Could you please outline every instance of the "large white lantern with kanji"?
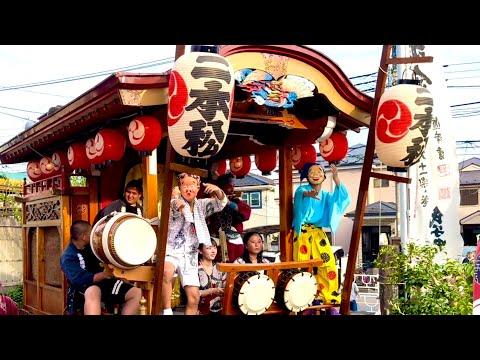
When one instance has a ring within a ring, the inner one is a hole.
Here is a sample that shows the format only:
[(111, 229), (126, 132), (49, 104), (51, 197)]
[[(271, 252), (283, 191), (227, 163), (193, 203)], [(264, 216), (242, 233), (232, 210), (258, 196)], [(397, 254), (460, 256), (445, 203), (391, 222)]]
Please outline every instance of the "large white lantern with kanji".
[(168, 111), (168, 135), (173, 148), (180, 155), (191, 158), (206, 159), (216, 155), (222, 147), (226, 139), (230, 122), (231, 110), (233, 105), (234, 75), (232, 66), (226, 59), (217, 53), (209, 52), (199, 52), (195, 51), (183, 55), (176, 60), (170, 75)]
[(433, 101), (431, 93), (425, 88), (419, 85), (416, 80), (400, 80), (398, 85), (392, 87), (386, 90), (381, 97), (379, 102), (375, 132), (375, 147), (378, 158), (386, 165), (397, 168), (407, 168), (419, 161), (425, 150), (432, 121)]

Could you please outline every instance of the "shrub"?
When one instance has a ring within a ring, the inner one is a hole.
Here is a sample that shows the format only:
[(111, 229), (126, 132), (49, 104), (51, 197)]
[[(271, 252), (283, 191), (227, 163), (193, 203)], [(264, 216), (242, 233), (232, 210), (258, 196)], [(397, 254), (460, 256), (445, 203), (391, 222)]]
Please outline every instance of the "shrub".
[(23, 285), (18, 285), (18, 286), (14, 288), (7, 291), (6, 294), (8, 296), (12, 298), (16, 303), (19, 309), (23, 307)]
[(395, 315), (471, 315), (473, 307), (473, 286), (474, 266), (473, 262), (463, 264), (458, 260), (446, 258), (446, 253), (440, 248), (435, 245), (420, 246), (409, 242), (405, 253), (399, 252), (392, 247), (382, 247), (377, 258), (374, 262), (375, 266), (387, 273), (386, 284), (400, 285), (401, 290), (397, 299), (392, 300), (390, 314)]

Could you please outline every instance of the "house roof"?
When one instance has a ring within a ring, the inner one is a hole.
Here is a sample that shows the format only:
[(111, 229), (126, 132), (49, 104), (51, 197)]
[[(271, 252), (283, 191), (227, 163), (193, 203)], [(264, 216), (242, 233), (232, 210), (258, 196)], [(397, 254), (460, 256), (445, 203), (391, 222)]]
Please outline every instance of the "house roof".
[[(364, 161), (365, 154), (366, 148), (366, 144), (359, 143), (354, 145), (349, 146), (347, 154), (344, 159), (342, 159), (339, 163), (342, 167), (357, 166), (362, 166)], [(319, 152), (317, 155), (317, 161), (321, 163), (323, 166), (328, 168), (328, 161), (325, 161), (321, 156)], [(381, 163), (376, 154), (374, 154), (373, 165), (376, 166), (380, 166)]]
[(467, 167), (471, 165), (475, 165), (479, 167), (480, 167), (480, 158), (474, 157), (473, 157), (459, 163), (459, 170), (462, 170)]
[(480, 170), (476, 170), (472, 171), (460, 171), (460, 185), (476, 185), (480, 184)]
[[(381, 216), (386, 218), (391, 217), (396, 217), (396, 204), (393, 202), (388, 202), (378, 201), (373, 203), (366, 206), (364, 216), (365, 218), (372, 217), (377, 217)], [(345, 214), (346, 218), (347, 217), (353, 218), (355, 215), (355, 211), (352, 211)]]
[(274, 185), (274, 181), (266, 177), (258, 175), (251, 174), (247, 174), (247, 175), (241, 178), (235, 178), (234, 181), (234, 186), (237, 188), (255, 186), (263, 186)]
[(480, 222), (480, 210), (478, 210), (470, 214), (459, 220), (459, 222), (461, 225), (474, 224), (479, 224)]

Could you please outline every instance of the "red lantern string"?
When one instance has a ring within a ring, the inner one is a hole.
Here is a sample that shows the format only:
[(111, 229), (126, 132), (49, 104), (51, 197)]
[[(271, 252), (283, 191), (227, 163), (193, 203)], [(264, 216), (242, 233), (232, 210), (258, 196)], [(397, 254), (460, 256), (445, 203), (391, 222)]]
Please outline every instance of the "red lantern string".
[(86, 170), (90, 168), (90, 162), (87, 156), (86, 151), (86, 145), (81, 142), (77, 142), (70, 145), (67, 151), (67, 156), (68, 162), (70, 166), (76, 173), (82, 170)]
[(50, 157), (45, 156), (41, 158), (39, 163), (41, 172), (42, 172), (42, 178), (46, 178), (55, 175), (54, 169), (55, 170), (54, 166)]
[(257, 169), (261, 171), (263, 175), (270, 175), (272, 171), (276, 168), (277, 164), (277, 151), (274, 149), (267, 149), (269, 150), (264, 150), (256, 154), (255, 155), (255, 162)]
[(133, 148), (137, 150), (141, 156), (145, 156), (149, 155), (159, 146), (162, 136), (162, 130), (160, 122), (156, 117), (148, 115), (141, 115), (133, 119), (128, 126), (128, 135), (129, 141)]
[(226, 160), (220, 160), (216, 162), (215, 162), (211, 165), (210, 172), (212, 179), (216, 180), (218, 177), (226, 173), (227, 167), (227, 165)]
[(294, 146), (292, 154), (292, 162), (295, 169), (301, 170), (306, 163), (311, 162), (316, 162), (317, 158), (317, 153), (315, 147), (311, 144), (303, 144)]
[(319, 144), (320, 155), (324, 158), (324, 160), (335, 164), (344, 159), (348, 152), (348, 140), (346, 134), (339, 132), (333, 132), (330, 137), (325, 140)]
[(230, 170), (237, 178), (241, 178), (245, 176), (250, 172), (251, 166), (251, 162), (250, 155), (245, 155), (247, 156), (237, 157), (233, 158), (229, 160), (230, 168)]
[(27, 162), (27, 175), (31, 181), (35, 182), (43, 179), (43, 175), (40, 168), (39, 162), (35, 160), (34, 160)]

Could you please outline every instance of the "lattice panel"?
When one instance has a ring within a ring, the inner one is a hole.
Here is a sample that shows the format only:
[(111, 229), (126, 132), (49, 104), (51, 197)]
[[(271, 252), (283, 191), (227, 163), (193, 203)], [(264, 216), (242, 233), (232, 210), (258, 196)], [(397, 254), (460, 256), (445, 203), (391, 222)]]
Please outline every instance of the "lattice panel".
[(28, 238), (30, 257), (30, 273), (28, 277), (31, 281), (32, 280), (36, 281), (38, 278), (38, 261), (37, 238), (37, 232), (35, 228), (33, 228), (29, 230), (29, 233)]
[(29, 222), (35, 221), (54, 220), (59, 220), (61, 217), (61, 203), (59, 198), (58, 200), (41, 202), (33, 204), (26, 204), (26, 221)]
[(61, 251), (60, 240), (60, 236), (57, 227), (46, 227), (44, 231), (45, 237), (45, 283), (49, 285), (54, 286), (60, 287), (62, 283), (62, 272), (60, 266)]

